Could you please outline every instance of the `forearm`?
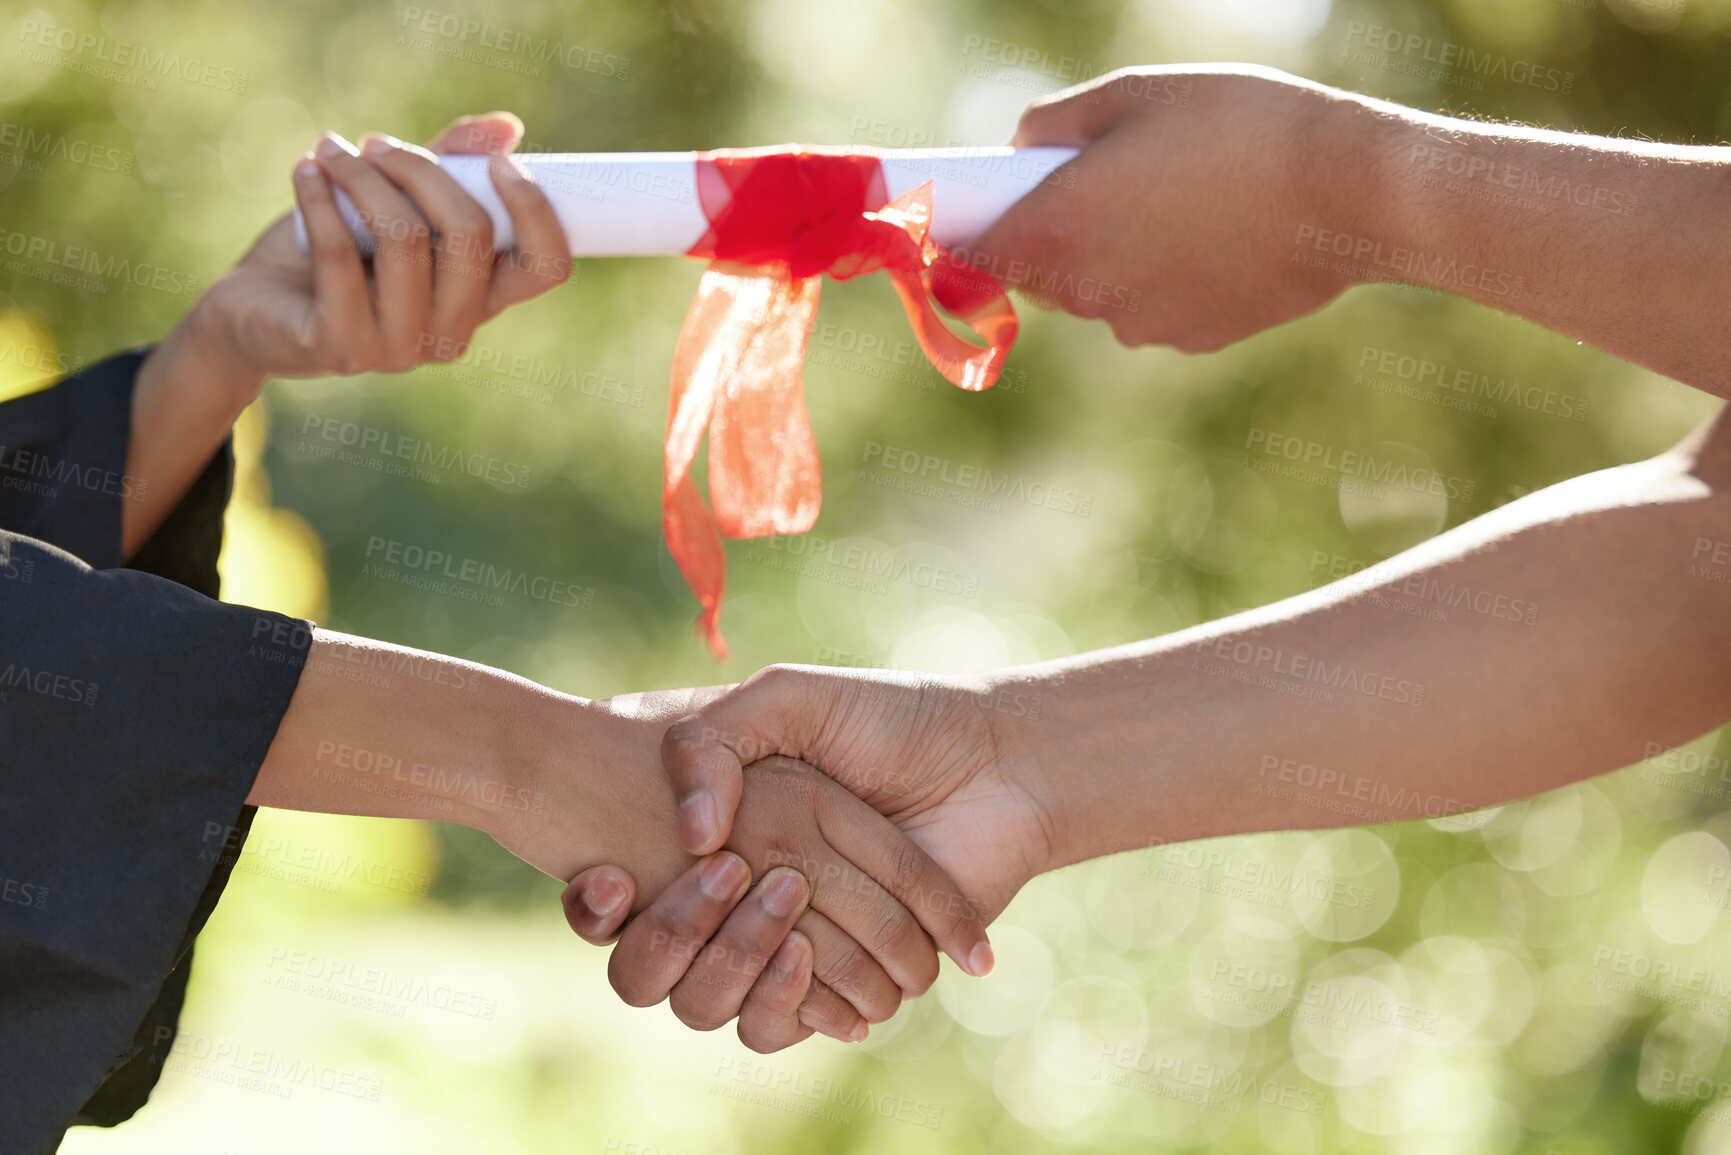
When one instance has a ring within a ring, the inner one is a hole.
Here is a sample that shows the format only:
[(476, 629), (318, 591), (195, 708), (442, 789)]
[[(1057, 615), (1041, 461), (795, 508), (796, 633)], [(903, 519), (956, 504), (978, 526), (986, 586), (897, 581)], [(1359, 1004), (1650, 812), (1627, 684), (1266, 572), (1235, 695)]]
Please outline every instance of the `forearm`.
[(257, 393), (263, 378), (236, 371), (211, 353), (199, 334), (206, 306), (202, 299), (141, 364), (134, 390), (126, 470), (140, 496), (123, 504), (122, 543), (124, 556), (130, 557), (145, 543), (177, 505), (223, 443), (240, 411)]
[[(1041, 704), (1038, 721), (1011, 717), (997, 724), (1004, 763), (1056, 815), (1055, 866), (1139, 846), (1226, 834), (1422, 818), (1512, 800), (1621, 767), (1722, 724), (1731, 713), (1731, 592), (1721, 583), (1731, 541), (1731, 494), (1722, 444), (1699, 460), (1684, 452), (1577, 478), (1503, 507), (1354, 578), (1273, 605), (1149, 642), (1004, 673), (1002, 682)], [(1722, 577), (1709, 576), (1717, 550)]]
[(655, 758), (661, 730), (650, 721), (625, 718), (602, 703), (584, 701), (477, 663), (317, 629), (308, 648), (302, 639), (263, 639), (291, 658), (306, 656), (298, 686), (247, 801), (253, 804), (328, 813), (440, 820), (478, 828), (539, 869), (563, 880), (602, 862), (619, 863), (636, 877), (645, 902), (691, 861), (676, 848), (674, 801)]
[(1458, 120), (1353, 96), (1337, 103), (1331, 129), (1354, 140), (1359, 162), (1330, 174), (1337, 209), (1299, 242), (1302, 256), (1343, 260), (1359, 279), (1411, 280), (1515, 314), (1718, 396), (1731, 397), (1731, 341), (1723, 320), (1729, 302), (1723, 272), (1731, 263), (1731, 148), (1681, 146)]

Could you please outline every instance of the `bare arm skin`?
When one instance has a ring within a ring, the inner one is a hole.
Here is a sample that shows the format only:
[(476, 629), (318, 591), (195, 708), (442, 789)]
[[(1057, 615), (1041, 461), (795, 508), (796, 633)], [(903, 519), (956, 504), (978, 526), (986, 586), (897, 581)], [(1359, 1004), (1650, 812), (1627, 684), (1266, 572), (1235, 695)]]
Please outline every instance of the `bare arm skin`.
[[(481, 829), (531, 865), (563, 882), (602, 862), (621, 864), (641, 886), (642, 906), (696, 864), (678, 844), (672, 790), (658, 764), (659, 742), (669, 720), (713, 692), (679, 692), (588, 702), (475, 663), (317, 629), (310, 637), (265, 640), (306, 656), (300, 681), (247, 800), (251, 804), (320, 812), (453, 821)], [(845, 1040), (863, 1037), (864, 1022), (888, 1019), (905, 996), (925, 991), (938, 972), (930, 934), (963, 961), (984, 941), (984, 927), (951, 881), (886, 820), (826, 776), (791, 763), (752, 768), (730, 850), (736, 866), (721, 870), (716, 890), (732, 907), (753, 879), (788, 866), (810, 881), (810, 906), (795, 923), (812, 948), (817, 978), (802, 1017), (805, 1024)], [(663, 954), (682, 945), (658, 942)]]
[[(452, 360), (464, 350), (476, 326), (511, 305), (556, 287), (570, 274), (569, 248), (549, 202), (513, 163), (502, 159), (522, 137), (523, 125), (508, 112), (456, 120), (425, 149), (374, 133), (362, 138), (360, 149), (329, 133), (295, 166), (295, 195), (307, 221), (312, 255), (298, 253), (291, 218), (286, 214), (271, 225), (234, 269), (214, 283), (141, 365), (135, 385), (127, 473), (144, 484), (122, 510), (122, 552), (129, 557), (149, 539), (207, 465), (242, 410), (257, 397), (268, 377), (403, 371), (423, 362)], [(431, 160), (434, 153), (495, 154), (492, 179), (512, 217), (519, 245), (496, 266), (492, 259), (491, 225), (482, 209)], [(332, 184), (346, 191), (385, 240), (369, 264), (363, 262), (331, 196)]]
[[(1034, 873), (1115, 851), (1221, 834), (1424, 817), (1505, 801), (1618, 768), (1731, 718), (1731, 661), (1712, 642), (1731, 621), (1731, 592), (1700, 571), (1731, 571), (1731, 436), (1723, 414), (1671, 454), (1552, 486), (1329, 588), (1161, 639), (973, 679), (773, 666), (670, 730), (662, 752), (679, 794), (684, 843), (708, 849), (725, 838), (741, 766), (768, 752), (807, 758), (897, 820), (992, 914)], [(1390, 280), (1430, 285), (1525, 317), (1722, 397), (1731, 396), (1731, 336), (1721, 320), (1731, 299), (1731, 149), (1631, 142), (1428, 115), (1258, 67), (1127, 69), (1034, 103), (1013, 143), (1084, 146), (1065, 173), (1024, 198), (962, 259), (1080, 317), (1105, 319), (1122, 342), (1208, 351), (1317, 310), (1355, 283)], [(1258, 786), (1294, 781), (1324, 786), (1267, 791)]]
[(1444, 118), (1249, 65), (1125, 69), (1034, 103), (1024, 115), (1014, 143), (1085, 146), (1068, 171), (1016, 204), (964, 257), (1081, 317), (1105, 319), (1125, 344), (1165, 343), (1190, 351), (1211, 350), (1314, 311), (1354, 284), (1387, 279), (1427, 285), (1521, 316), (1720, 397), (1731, 397), (1731, 334), (1722, 322), (1731, 297), (1731, 149), (1636, 141)]

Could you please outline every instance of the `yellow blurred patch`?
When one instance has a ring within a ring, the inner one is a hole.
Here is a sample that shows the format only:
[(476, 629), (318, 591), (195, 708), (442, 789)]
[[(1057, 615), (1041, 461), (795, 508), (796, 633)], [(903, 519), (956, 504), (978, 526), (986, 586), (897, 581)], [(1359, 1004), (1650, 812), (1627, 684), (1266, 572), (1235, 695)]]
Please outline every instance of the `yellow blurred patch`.
[(325, 576), (322, 546), (311, 526), (295, 512), (272, 506), (269, 480), (262, 463), (269, 421), (263, 399), (244, 411), (233, 430), (236, 465), (234, 492), (226, 512), (223, 547), (218, 562), (223, 600), (316, 620), (323, 618), (328, 606), (328, 587)]
[(0, 403), (44, 389), (80, 365), (59, 352), (52, 332), (44, 325), (21, 312), (0, 309)]
[(440, 857), (436, 836), (430, 823), (260, 808), (235, 868), (228, 896), (236, 902), (263, 901), (271, 911), (308, 902), (327, 913), (331, 902), (371, 909), (418, 903), (427, 895), (438, 872)]

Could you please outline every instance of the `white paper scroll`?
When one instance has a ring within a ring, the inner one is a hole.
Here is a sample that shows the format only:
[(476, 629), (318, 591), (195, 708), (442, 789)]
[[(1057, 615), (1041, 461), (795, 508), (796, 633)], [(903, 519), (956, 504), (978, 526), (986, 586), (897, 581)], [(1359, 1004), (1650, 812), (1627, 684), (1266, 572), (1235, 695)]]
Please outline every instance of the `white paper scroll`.
[[(575, 257), (678, 255), (690, 249), (709, 228), (696, 193), (695, 153), (595, 153), (591, 154), (526, 154), (518, 156), (553, 205)], [(978, 237), (1010, 207), (1076, 154), (1076, 148), (988, 148), (857, 150), (880, 157), (891, 200), (929, 180), (933, 181), (933, 239), (948, 246), (964, 245)], [(496, 250), (504, 251), (514, 244), (511, 222), (491, 182), (485, 157), (445, 156), (440, 165), (487, 210), (493, 224)], [(337, 189), (337, 204), (363, 252), (372, 252), (373, 238), (347, 196)], [(295, 228), (303, 252), (307, 246), (304, 227), (297, 210)]]

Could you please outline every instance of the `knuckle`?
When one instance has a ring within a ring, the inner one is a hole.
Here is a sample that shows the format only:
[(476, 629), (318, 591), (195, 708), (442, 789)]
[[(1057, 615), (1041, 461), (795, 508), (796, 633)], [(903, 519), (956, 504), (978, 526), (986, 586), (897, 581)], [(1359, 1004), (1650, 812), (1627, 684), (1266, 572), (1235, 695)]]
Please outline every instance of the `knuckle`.
[(699, 995), (688, 990), (684, 983), (675, 988), (670, 1000), (670, 1006), (677, 1019), (687, 1027), (702, 1032), (713, 1031), (725, 1025), (730, 1017), (720, 1009), (706, 1004)]
[(873, 956), (884, 955), (905, 941), (912, 925), (911, 919), (903, 907), (898, 906), (880, 916), (870, 935), (871, 941), (870, 946)]
[(926, 858), (922, 851), (911, 842), (904, 842), (897, 852), (891, 870), (891, 892), (900, 895), (913, 895), (918, 889), (925, 875)]
[(851, 941), (832, 950), (824, 961), (821, 976), (826, 985), (834, 986), (847, 983), (850, 976), (854, 975), (870, 964), (870, 959), (865, 950), (858, 943)]

